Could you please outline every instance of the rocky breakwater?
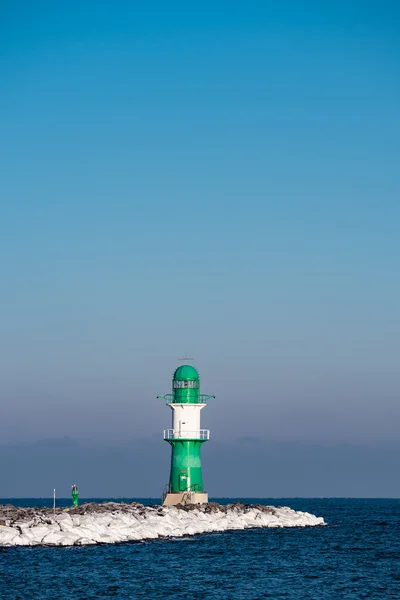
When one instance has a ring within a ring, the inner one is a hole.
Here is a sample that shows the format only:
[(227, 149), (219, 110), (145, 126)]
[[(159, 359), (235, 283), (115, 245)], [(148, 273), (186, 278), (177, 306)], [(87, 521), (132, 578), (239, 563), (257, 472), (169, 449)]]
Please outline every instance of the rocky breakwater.
[(324, 519), (305, 512), (295, 511), (287, 507), (277, 507), (236, 503), (225, 505), (214, 503), (199, 505), (181, 505), (168, 507), (158, 506), (145, 506), (139, 503), (124, 503), (107, 502), (84, 504), (78, 507), (52, 510), (48, 508), (21, 508), (10, 505), (0, 506), (0, 546), (65, 546), (123, 542), (187, 536), (201, 533), (216, 532), (239, 529), (267, 527), (303, 527), (325, 525)]

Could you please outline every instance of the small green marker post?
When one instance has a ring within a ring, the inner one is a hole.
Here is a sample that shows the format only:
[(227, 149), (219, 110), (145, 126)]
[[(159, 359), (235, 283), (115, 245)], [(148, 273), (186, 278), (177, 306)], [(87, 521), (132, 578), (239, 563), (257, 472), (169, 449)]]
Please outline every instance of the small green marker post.
[(73, 485), (72, 488), (72, 501), (74, 506), (77, 507), (79, 504), (79, 500), (78, 487), (75, 485)]

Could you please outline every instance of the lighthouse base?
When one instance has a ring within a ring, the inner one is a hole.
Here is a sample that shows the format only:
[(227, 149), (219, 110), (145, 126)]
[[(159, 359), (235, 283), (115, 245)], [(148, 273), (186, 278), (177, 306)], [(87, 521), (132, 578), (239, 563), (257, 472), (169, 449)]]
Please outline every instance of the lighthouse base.
[(199, 504), (208, 503), (208, 494), (203, 492), (181, 492), (179, 493), (168, 493), (165, 497), (163, 503), (164, 506), (170, 506), (180, 504), (184, 505), (187, 504)]

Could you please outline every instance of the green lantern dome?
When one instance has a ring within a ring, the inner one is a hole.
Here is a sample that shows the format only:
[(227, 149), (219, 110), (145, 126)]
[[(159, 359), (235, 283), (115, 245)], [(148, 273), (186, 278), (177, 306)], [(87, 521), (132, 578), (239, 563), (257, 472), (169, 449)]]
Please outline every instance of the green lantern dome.
[(172, 379), (180, 381), (199, 381), (199, 375), (196, 369), (189, 365), (182, 365), (177, 368)]

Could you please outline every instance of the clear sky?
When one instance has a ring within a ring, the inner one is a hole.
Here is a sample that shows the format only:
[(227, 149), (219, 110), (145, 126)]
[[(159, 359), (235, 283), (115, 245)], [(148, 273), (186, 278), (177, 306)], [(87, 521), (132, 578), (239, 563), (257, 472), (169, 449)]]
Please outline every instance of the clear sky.
[(194, 356), (202, 378), (202, 391), (218, 396), (203, 413), (204, 424), (219, 441), (254, 437), (272, 441), (375, 442), (399, 440), (400, 328), (400, 95), (399, 66), (400, 3), (393, 1), (347, 1), (173, 2), (153, 1), (19, 2), (4, 1), (0, 8), (0, 382), (0, 439), (7, 443), (67, 435), (79, 439), (127, 439), (159, 436), (170, 423), (170, 412), (154, 396), (170, 392), (170, 379), (179, 355)]

